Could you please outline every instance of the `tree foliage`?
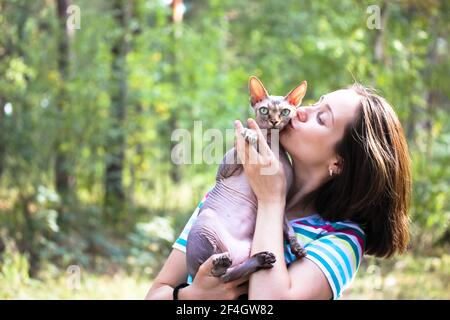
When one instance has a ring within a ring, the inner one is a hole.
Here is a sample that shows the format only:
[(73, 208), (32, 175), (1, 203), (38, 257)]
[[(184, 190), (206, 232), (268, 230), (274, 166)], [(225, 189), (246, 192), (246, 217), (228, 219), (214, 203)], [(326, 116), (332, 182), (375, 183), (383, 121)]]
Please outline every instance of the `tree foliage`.
[[(251, 75), (260, 76), (271, 92), (282, 94), (302, 80), (309, 80), (305, 103), (312, 102), (323, 94), (347, 86), (355, 80), (374, 87), (392, 103), (401, 120), (408, 138), (413, 167), (414, 195), (411, 211), (413, 227), (413, 247), (426, 249), (449, 241), (450, 193), (449, 87), (447, 81), (450, 68), (449, 53), (449, 2), (436, 0), (418, 1), (293, 1), (184, 0), (186, 10), (182, 22), (173, 23), (173, 12), (167, 2), (154, 0), (114, 1), (71, 1), (81, 9), (81, 29), (65, 30), (57, 6), (65, 1), (0, 0), (0, 212), (0, 253), (8, 239), (14, 239), (20, 251), (29, 255), (31, 270), (38, 270), (41, 262), (66, 266), (73, 263), (96, 268), (113, 263), (157, 266), (170, 247), (171, 242), (204, 192), (212, 186), (217, 165), (204, 164), (175, 166), (171, 160), (171, 133), (178, 128), (189, 130), (195, 143), (210, 143), (194, 131), (194, 121), (203, 120), (203, 129), (217, 128), (225, 132), (237, 118), (242, 120), (251, 115), (248, 105), (247, 79)], [(367, 8), (375, 3), (381, 10), (381, 29), (369, 29)], [(172, 236), (154, 237), (165, 227)]]

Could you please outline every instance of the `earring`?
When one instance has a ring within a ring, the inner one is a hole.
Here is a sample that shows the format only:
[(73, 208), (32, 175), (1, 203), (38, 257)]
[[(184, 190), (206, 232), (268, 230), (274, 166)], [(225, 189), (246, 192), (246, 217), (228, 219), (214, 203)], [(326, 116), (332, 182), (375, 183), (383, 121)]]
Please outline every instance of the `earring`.
[(329, 169), (329, 176), (332, 177), (333, 176), (333, 172), (332, 169)]

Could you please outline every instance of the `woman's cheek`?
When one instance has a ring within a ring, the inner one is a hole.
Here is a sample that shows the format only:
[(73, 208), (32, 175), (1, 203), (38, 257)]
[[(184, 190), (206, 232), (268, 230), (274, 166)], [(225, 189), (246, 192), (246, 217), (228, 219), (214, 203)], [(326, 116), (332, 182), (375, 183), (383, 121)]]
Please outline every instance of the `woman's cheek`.
[(323, 134), (313, 129), (309, 131), (305, 129), (298, 138), (299, 143), (298, 144), (298, 154), (305, 160), (309, 159), (308, 163), (309, 162), (314, 162), (321, 157), (321, 155), (326, 147), (327, 143), (325, 138)]

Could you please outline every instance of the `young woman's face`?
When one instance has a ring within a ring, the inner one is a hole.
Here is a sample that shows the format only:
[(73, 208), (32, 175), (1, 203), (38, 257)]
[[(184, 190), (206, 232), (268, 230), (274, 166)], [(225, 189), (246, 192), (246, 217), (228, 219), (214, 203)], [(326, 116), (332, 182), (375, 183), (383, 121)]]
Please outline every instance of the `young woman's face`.
[(329, 93), (323, 96), (314, 104), (310, 106), (302, 106), (297, 109), (297, 114), (292, 118), (291, 122), (280, 134), (280, 143), (292, 157), (294, 162), (302, 165), (306, 169), (318, 167), (323, 169), (325, 173), (328, 172), (330, 165), (336, 160), (335, 147), (336, 143), (343, 138), (345, 127), (352, 122), (355, 116), (359, 105), (360, 99), (357, 93), (351, 89), (344, 89)]

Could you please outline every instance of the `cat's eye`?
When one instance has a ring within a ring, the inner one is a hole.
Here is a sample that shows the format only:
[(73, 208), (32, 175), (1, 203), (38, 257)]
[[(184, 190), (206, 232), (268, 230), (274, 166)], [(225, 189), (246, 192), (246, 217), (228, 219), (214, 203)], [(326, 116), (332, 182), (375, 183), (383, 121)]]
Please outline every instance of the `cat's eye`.
[(270, 110), (266, 107), (261, 107), (259, 110), (259, 112), (263, 115), (268, 115), (269, 111)]
[(281, 113), (282, 116), (288, 116), (290, 113), (291, 112), (290, 109), (285, 108), (285, 109), (282, 110)]

